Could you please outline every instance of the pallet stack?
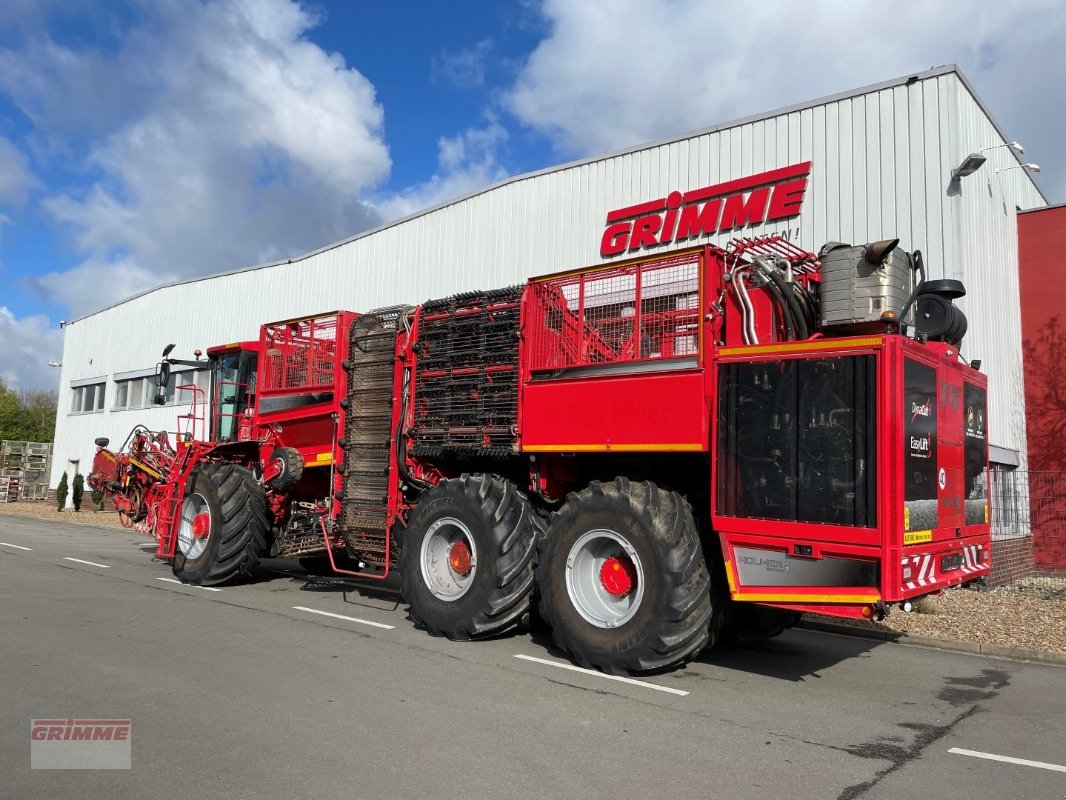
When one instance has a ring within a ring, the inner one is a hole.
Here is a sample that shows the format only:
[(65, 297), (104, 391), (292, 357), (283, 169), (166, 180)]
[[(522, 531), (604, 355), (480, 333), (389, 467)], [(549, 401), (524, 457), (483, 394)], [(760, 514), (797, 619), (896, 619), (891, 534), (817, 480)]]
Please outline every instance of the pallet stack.
[(27, 500), (47, 500), (53, 445), (48, 443), (13, 441), (1, 441), (0, 446), (0, 503), (13, 502), (20, 499)]

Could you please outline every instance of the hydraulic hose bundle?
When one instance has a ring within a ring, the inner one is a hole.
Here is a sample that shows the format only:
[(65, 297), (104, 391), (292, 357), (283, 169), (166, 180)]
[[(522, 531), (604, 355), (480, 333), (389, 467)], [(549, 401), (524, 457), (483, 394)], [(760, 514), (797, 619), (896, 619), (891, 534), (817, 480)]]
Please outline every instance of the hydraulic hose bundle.
[(795, 265), (784, 257), (764, 254), (754, 254), (750, 263), (742, 263), (738, 257), (726, 278), (732, 288), (741, 311), (742, 321), (741, 331), (744, 344), (760, 344), (756, 319), (756, 311), (751, 299), (750, 288), (765, 289), (776, 311), (775, 316), (780, 319), (785, 341), (805, 340), (816, 332), (818, 323), (817, 300), (808, 288), (795, 279), (797, 275), (813, 272), (817, 267), (812, 264)]

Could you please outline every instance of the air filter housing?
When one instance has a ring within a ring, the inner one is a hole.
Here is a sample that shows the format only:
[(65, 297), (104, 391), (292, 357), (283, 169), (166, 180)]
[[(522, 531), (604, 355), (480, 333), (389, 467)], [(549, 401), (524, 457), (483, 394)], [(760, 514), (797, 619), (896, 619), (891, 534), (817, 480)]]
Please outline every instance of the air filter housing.
[(915, 304), (914, 321), (916, 332), (929, 340), (945, 342), (959, 346), (968, 328), (967, 318), (961, 310), (953, 304), (953, 300), (965, 296), (966, 291), (961, 281), (950, 279), (939, 279), (925, 282), (920, 286)]
[(820, 292), (820, 325), (830, 333), (850, 333), (881, 328), (881, 316), (887, 311), (900, 313), (913, 290), (914, 273), (911, 255), (897, 247), (897, 239), (856, 246), (832, 242), (826, 244), (819, 253), (822, 277)]

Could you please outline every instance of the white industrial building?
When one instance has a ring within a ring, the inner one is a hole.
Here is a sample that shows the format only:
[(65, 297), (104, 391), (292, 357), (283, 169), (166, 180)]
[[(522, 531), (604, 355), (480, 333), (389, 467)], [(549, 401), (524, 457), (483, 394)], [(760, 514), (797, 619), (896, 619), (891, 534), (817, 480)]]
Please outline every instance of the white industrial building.
[[(827, 241), (860, 243), (898, 237), (907, 250), (922, 249), (930, 276), (962, 279), (970, 294), (959, 302), (970, 320), (962, 355), (981, 360), (990, 382), (990, 439), (993, 461), (1008, 469), (1025, 464), (1025, 438), (1016, 213), (1048, 204), (999, 128), (956, 66), (947, 66), (634, 148), (508, 179), (453, 201), (293, 259), (163, 286), (66, 324), (52, 479), (54, 487), (64, 470), (88, 470), (97, 436), (107, 436), (118, 446), (138, 421), (153, 429), (173, 429), (183, 405), (152, 406), (153, 386), (147, 385), (164, 343), (178, 343), (174, 356), (190, 359), (193, 349), (257, 337), (259, 323), (342, 307), (358, 311), (400, 303), (413, 303), (466, 290), (514, 285), (532, 276), (631, 257), (631, 249), (608, 258), (600, 253), (611, 211), (683, 193), (810, 162), (798, 214), (732, 231), (654, 246), (657, 253), (707, 240), (723, 245), (735, 236), (780, 232), (815, 252)], [(971, 152), (982, 152), (988, 161), (969, 176), (952, 178)]]

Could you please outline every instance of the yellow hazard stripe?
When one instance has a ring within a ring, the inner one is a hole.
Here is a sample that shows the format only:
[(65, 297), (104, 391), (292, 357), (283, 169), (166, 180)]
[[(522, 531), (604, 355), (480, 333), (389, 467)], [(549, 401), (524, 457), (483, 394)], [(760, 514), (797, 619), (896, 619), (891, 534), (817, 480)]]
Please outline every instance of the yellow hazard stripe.
[(739, 355), (756, 355), (772, 353), (793, 352), (802, 352), (876, 346), (882, 343), (881, 337), (864, 337), (858, 338), (822, 339), (804, 343), (786, 343), (762, 345), (752, 345), (720, 348), (717, 353), (722, 356)]
[(824, 603), (835, 604), (860, 604), (875, 603), (880, 600), (880, 596), (876, 594), (870, 595), (804, 594), (758, 593), (739, 592), (733, 594), (733, 599), (754, 602)]
[(754, 602), (789, 602), (808, 603), (812, 602), (825, 603), (873, 603), (880, 600), (879, 594), (864, 595), (808, 594), (786, 593), (749, 592), (739, 590), (732, 562), (728, 558), (725, 562), (726, 575), (732, 599)]
[(619, 451), (700, 451), (704, 449), (702, 443), (656, 443), (652, 444), (552, 444), (524, 445), (521, 450), (528, 452), (596, 452)]
[(128, 462), (157, 479), (162, 479), (162, 475), (156, 470), (137, 460), (130, 458)]

